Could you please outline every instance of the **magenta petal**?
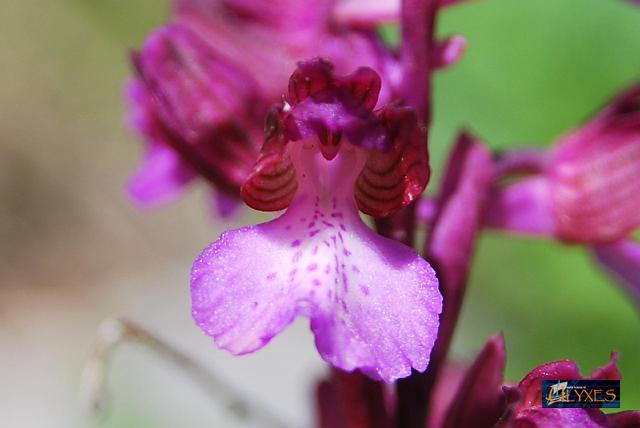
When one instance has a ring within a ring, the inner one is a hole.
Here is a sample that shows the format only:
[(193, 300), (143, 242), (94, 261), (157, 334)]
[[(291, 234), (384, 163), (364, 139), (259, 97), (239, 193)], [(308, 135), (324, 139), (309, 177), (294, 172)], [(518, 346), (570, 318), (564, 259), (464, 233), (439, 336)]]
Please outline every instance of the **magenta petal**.
[(499, 154), (496, 160), (496, 173), (498, 177), (502, 177), (510, 175), (523, 174), (540, 174), (545, 172), (549, 164), (550, 156), (549, 152), (541, 148), (533, 147), (526, 147), (506, 151)]
[(576, 408), (558, 409), (554, 409), (537, 407), (523, 410), (519, 413), (513, 424), (507, 426), (534, 428), (607, 428), (611, 427), (603, 413), (596, 409), (580, 409)]
[[(398, 19), (400, 14), (400, 0), (339, 0), (335, 6), (334, 17), (337, 21), (358, 26), (374, 26), (383, 23), (393, 21)], [(446, 7), (455, 5), (469, 0), (437, 0), (438, 7)], [(631, 0), (631, 2), (640, 0)]]
[(297, 299), (303, 297), (293, 293), (293, 285), (287, 282), (286, 274), (271, 271), (279, 264), (278, 258), (290, 255), (285, 249), (286, 244), (280, 240), (273, 229), (268, 223), (225, 232), (219, 239), (201, 253), (193, 266), (191, 280), (192, 302), (192, 316), (206, 334), (212, 337), (217, 345), (237, 355), (251, 352), (260, 348), (295, 318)]
[(436, 62), (435, 67), (440, 68), (445, 68), (453, 65), (459, 61), (463, 54), (466, 48), (466, 41), (465, 37), (459, 35), (455, 35), (438, 42), (435, 50)]
[[(568, 360), (560, 360), (541, 365), (532, 370), (520, 383), (517, 388), (517, 392), (509, 394), (513, 402), (511, 407), (506, 413), (498, 426), (503, 427), (521, 426), (535, 428), (599, 428), (624, 427), (624, 424), (618, 425), (612, 415), (606, 415), (599, 409), (542, 408), (541, 398), (542, 380), (549, 379), (583, 379), (575, 362)], [(617, 353), (612, 353), (610, 361), (604, 366), (593, 371), (589, 379), (620, 379), (620, 373), (617, 367)], [(628, 420), (625, 414), (620, 417), (622, 422), (633, 422), (633, 415)]]
[(322, 29), (325, 24), (333, 3), (333, 0), (298, 0), (294, 1), (286, 0), (225, 0), (225, 4), (235, 12), (247, 19), (248, 18), (269, 25), (282, 28), (288, 31), (316, 31)]
[(506, 403), (502, 388), (504, 370), (506, 362), (506, 353), (503, 335), (497, 335), (489, 340), (465, 374), (447, 415), (443, 428), (474, 428), (493, 427), (505, 410)]
[(612, 352), (609, 362), (603, 366), (595, 369), (593, 371), (589, 377), (589, 379), (600, 380), (620, 380), (622, 376), (617, 366), (619, 356), (617, 352)]
[(389, 382), (410, 374), (412, 368), (422, 371), (428, 365), (430, 351), (436, 338), (441, 302), (435, 275), (429, 264), (409, 248), (375, 234), (360, 219), (353, 200), (314, 201), (307, 195), (301, 195), (282, 216), (270, 222), (227, 232), (202, 253), (194, 264), (191, 278), (193, 315), (196, 322), (219, 346), (236, 354), (251, 352), (263, 346), (298, 315), (310, 316), (318, 350), (323, 358), (339, 368), (350, 371), (359, 368), (372, 376)]
[(485, 226), (529, 235), (553, 236), (555, 232), (555, 223), (549, 184), (548, 180), (541, 176), (521, 180), (502, 189), (496, 190), (491, 196), (488, 209), (485, 218)]
[(239, 212), (242, 205), (242, 199), (236, 195), (231, 195), (225, 192), (214, 190), (210, 197), (210, 202), (213, 215), (221, 219), (229, 219)]
[(458, 138), (449, 160), (439, 195), (439, 209), (424, 251), (437, 267), (446, 304), (442, 319), (442, 325), (438, 343), (438, 358), (444, 359), (458, 316), (465, 290), (466, 278), (469, 271), (477, 234), (481, 228), (489, 190), (493, 184), (494, 175), (493, 164), (489, 150), (484, 144), (467, 134), (462, 133)]
[(447, 362), (439, 371), (438, 378), (433, 388), (432, 395), (433, 399), (429, 402), (429, 408), (428, 419), (426, 427), (441, 427), (450, 407), (455, 399), (461, 383), (464, 377), (466, 368), (461, 364), (453, 362)]
[(127, 189), (131, 199), (142, 206), (151, 207), (169, 202), (180, 196), (185, 186), (195, 177), (195, 173), (188, 167), (170, 147), (152, 143), (145, 154), (141, 164), (127, 183)]
[[(359, 234), (344, 241), (354, 243), (352, 260), (357, 263), (342, 267), (353, 272), (347, 275), (348, 282), (343, 282), (330, 312), (321, 313), (312, 319), (311, 327), (316, 335), (316, 345), (324, 359), (345, 370), (361, 369), (372, 377), (389, 382), (409, 375), (412, 368), (422, 372), (426, 369), (438, 329), (438, 315), (441, 310), (441, 298), (437, 288), (437, 279), (429, 264), (408, 247), (374, 233), (362, 224)], [(354, 268), (360, 271), (354, 274)]]
[(530, 407), (541, 406), (542, 399), (541, 394), (542, 387), (541, 380), (546, 379), (582, 379), (579, 368), (575, 362), (570, 360), (559, 360), (538, 366), (526, 375), (520, 383), (518, 387), (522, 395), (522, 401), (521, 406), (526, 407)]
[(249, 109), (259, 107), (259, 111), (263, 111), (265, 106), (261, 105), (260, 90), (247, 72), (211, 47), (207, 42), (186, 25), (170, 24), (154, 31), (147, 39), (141, 51), (132, 55), (132, 60), (140, 78), (145, 84), (158, 115), (164, 124), (185, 141), (194, 142), (206, 137), (214, 127), (223, 123), (233, 116), (244, 116)]
[(615, 243), (603, 245), (597, 245), (594, 249), (597, 260), (617, 279), (626, 286), (636, 303), (640, 305), (640, 244), (630, 240), (623, 240)]
[(623, 239), (640, 225), (640, 211), (637, 206), (637, 196), (640, 192), (640, 83), (636, 83), (617, 97), (593, 119), (561, 140), (555, 145), (549, 166), (548, 174), (551, 185), (556, 224), (556, 234), (562, 241), (595, 244), (604, 244)]
[(342, 0), (337, 2), (333, 14), (336, 21), (352, 25), (374, 27), (380, 23), (389, 22), (398, 19), (400, 8), (400, 0)]
[[(426, 375), (425, 381), (428, 385), (436, 383), (439, 373), (439, 368), (443, 366), (458, 318), (465, 290), (466, 281), (477, 236), (481, 228), (488, 192), (493, 183), (494, 173), (491, 155), (487, 147), (466, 133), (461, 133), (449, 159), (438, 199), (439, 208), (426, 243), (425, 252), (437, 269), (445, 304), (441, 319), (441, 326), (437, 342), (432, 355), (432, 365)], [(434, 396), (417, 398), (425, 402), (424, 407)], [(413, 393), (404, 389), (399, 389), (400, 396)]]

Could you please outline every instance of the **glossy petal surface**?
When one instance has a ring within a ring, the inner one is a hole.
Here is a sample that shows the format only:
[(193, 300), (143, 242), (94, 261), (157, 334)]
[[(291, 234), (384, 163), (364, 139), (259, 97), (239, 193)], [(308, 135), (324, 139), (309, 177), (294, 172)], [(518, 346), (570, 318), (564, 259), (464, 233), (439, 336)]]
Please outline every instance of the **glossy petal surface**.
[(236, 354), (251, 352), (261, 347), (299, 315), (309, 316), (319, 352), (323, 358), (337, 367), (349, 371), (359, 368), (371, 376), (388, 382), (409, 375), (412, 367), (421, 371), (426, 368), (437, 331), (441, 302), (435, 275), (429, 264), (410, 248), (380, 236), (367, 227), (360, 218), (348, 185), (330, 197), (315, 189), (335, 188), (327, 184), (341, 174), (354, 175), (353, 166), (357, 161), (343, 153), (329, 163), (316, 152), (315, 157), (302, 162), (316, 161), (319, 168), (339, 168), (326, 176), (329, 181), (323, 185), (315, 173), (300, 177), (300, 191), (285, 213), (271, 222), (227, 232), (202, 253), (194, 265), (192, 278), (193, 316), (206, 333), (213, 337), (217, 345)]

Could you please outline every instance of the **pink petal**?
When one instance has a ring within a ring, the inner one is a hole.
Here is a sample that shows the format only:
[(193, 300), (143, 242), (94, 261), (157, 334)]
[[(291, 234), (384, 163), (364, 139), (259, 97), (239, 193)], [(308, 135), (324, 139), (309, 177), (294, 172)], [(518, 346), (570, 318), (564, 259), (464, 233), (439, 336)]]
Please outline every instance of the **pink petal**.
[(466, 280), (471, 264), (477, 236), (481, 228), (489, 190), (493, 184), (494, 173), (492, 160), (488, 148), (480, 141), (463, 132), (458, 138), (449, 159), (438, 198), (439, 208), (430, 232), (425, 250), (428, 257), (437, 267), (446, 304), (442, 317), (442, 327), (440, 331), (438, 345), (434, 356), (444, 360), (458, 317), (466, 287)]
[(170, 147), (164, 145), (152, 143), (147, 150), (141, 163), (127, 183), (127, 191), (134, 202), (146, 207), (152, 207), (173, 201), (180, 196), (185, 186), (195, 177), (195, 173), (188, 167)]
[(435, 68), (445, 68), (453, 65), (459, 61), (463, 54), (466, 48), (466, 41), (465, 37), (458, 35), (453, 36), (445, 39), (437, 43), (435, 52), (436, 60)]
[[(425, 247), (425, 253), (437, 268), (445, 304), (441, 319), (441, 325), (436, 346), (433, 352), (431, 369), (426, 374), (425, 382), (429, 384), (437, 380), (439, 370), (444, 364), (459, 315), (466, 287), (466, 279), (470, 268), (477, 236), (480, 230), (489, 191), (493, 183), (494, 173), (493, 164), (489, 150), (483, 143), (467, 133), (460, 133), (446, 167), (438, 199), (438, 210), (432, 225)], [(426, 404), (434, 396), (421, 398)]]
[(541, 148), (533, 147), (525, 147), (514, 149), (499, 153), (496, 162), (496, 173), (498, 177), (502, 177), (510, 175), (525, 174), (540, 174), (545, 172), (549, 163), (550, 155), (548, 151)]
[(626, 286), (629, 292), (640, 306), (640, 244), (631, 240), (623, 240), (611, 244), (601, 245), (594, 247), (595, 254), (599, 262), (617, 279)]
[(485, 219), (485, 226), (523, 234), (534, 235), (552, 236), (555, 232), (555, 223), (549, 184), (548, 180), (541, 176), (521, 180), (495, 192), (491, 197)]
[(616, 352), (612, 352), (609, 362), (603, 366), (595, 369), (593, 371), (589, 377), (589, 379), (598, 380), (620, 380), (622, 376), (617, 366), (619, 358), (619, 354)]
[(640, 191), (640, 84), (636, 83), (619, 95), (593, 119), (561, 140), (554, 148), (549, 167), (549, 173), (558, 236), (562, 241), (596, 244), (605, 244), (625, 238), (629, 233), (640, 226), (640, 212), (637, 208), (637, 196)]
[[(560, 360), (538, 366), (523, 379), (518, 386), (518, 392), (514, 397), (519, 395), (511, 409), (506, 413), (508, 417), (501, 426), (530, 426), (534, 428), (568, 428), (572, 427), (589, 428), (603, 428), (612, 426), (600, 409), (553, 409), (541, 407), (541, 401), (542, 379), (583, 379), (576, 363), (570, 360)], [(610, 361), (604, 366), (595, 370), (588, 379), (620, 379), (620, 373), (616, 366), (618, 357), (616, 353), (612, 353)], [(509, 420), (510, 424), (506, 424)]]
[(337, 3), (334, 12), (334, 17), (337, 21), (353, 25), (364, 26), (375, 26), (381, 23), (388, 22), (398, 19), (400, 7), (400, 0), (342, 0)]
[(225, 4), (245, 18), (249, 18), (276, 27), (281, 27), (290, 31), (296, 30), (309, 31), (320, 31), (325, 24), (331, 8), (333, 4), (333, 0), (298, 0), (294, 1), (288, 0), (225, 0)]
[(210, 197), (211, 210), (215, 218), (216, 217), (225, 220), (233, 218), (239, 211), (242, 205), (242, 201), (239, 195), (232, 195), (222, 191), (214, 190)]
[(389, 382), (410, 374), (412, 368), (423, 371), (428, 364), (430, 351), (436, 338), (441, 301), (434, 272), (429, 265), (410, 248), (377, 235), (362, 222), (352, 198), (320, 200), (304, 194), (298, 196), (282, 216), (270, 222), (227, 232), (202, 253), (194, 264), (191, 283), (194, 320), (219, 346), (236, 354), (248, 353), (260, 348), (300, 314), (311, 317), (311, 327), (316, 336), (316, 344), (322, 357), (339, 368), (350, 371), (359, 368), (372, 376)]
[(489, 340), (465, 374), (442, 427), (459, 428), (474, 428), (493, 427), (505, 409), (506, 403), (502, 388), (504, 371), (506, 360), (506, 350), (503, 335), (497, 335)]
[[(339, 22), (359, 26), (375, 26), (380, 24), (397, 20), (400, 14), (400, 0), (342, 0), (337, 2), (334, 12), (334, 18)], [(455, 5), (469, 0), (437, 0), (438, 7), (446, 7)]]
[(508, 426), (534, 428), (610, 428), (611, 425), (607, 422), (605, 415), (597, 409), (587, 409), (569, 408), (555, 409), (538, 407), (527, 409), (520, 411), (514, 421), (513, 425)]

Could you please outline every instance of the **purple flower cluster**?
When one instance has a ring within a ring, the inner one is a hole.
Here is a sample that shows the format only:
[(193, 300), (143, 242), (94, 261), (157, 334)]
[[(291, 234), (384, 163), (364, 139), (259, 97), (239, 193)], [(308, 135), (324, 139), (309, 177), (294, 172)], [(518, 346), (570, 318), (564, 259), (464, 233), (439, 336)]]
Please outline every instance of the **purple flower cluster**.
[[(476, 238), (486, 228), (543, 236), (568, 244), (588, 245), (598, 258), (640, 300), (640, 247), (631, 236), (640, 225), (640, 83), (626, 90), (593, 119), (546, 150), (520, 149), (495, 155), (475, 136), (461, 131), (452, 151), (436, 198), (422, 196), (430, 176), (427, 138), (431, 115), (431, 81), (434, 71), (457, 63), (467, 44), (461, 35), (439, 40), (434, 35), (438, 11), (460, 0), (299, 0), (177, 0), (170, 23), (151, 34), (140, 51), (132, 54), (135, 75), (128, 86), (132, 125), (145, 139), (146, 151), (141, 165), (128, 184), (129, 195), (145, 207), (175, 199), (191, 181), (202, 177), (215, 191), (219, 214), (228, 215), (240, 201), (260, 211), (284, 211), (272, 221), (225, 232), (198, 256), (191, 277), (193, 319), (218, 346), (238, 355), (259, 350), (298, 316), (308, 316), (320, 356), (338, 370), (318, 389), (320, 427), (434, 426), (439, 427), (531, 426), (536, 427), (630, 427), (639, 424), (639, 412), (608, 415), (583, 409), (561, 412), (540, 408), (540, 379), (581, 377), (574, 363), (563, 360), (536, 368), (517, 386), (505, 385), (502, 375), (506, 358), (502, 336), (492, 338), (469, 368), (454, 367), (446, 358), (463, 300)], [(400, 21), (402, 41), (398, 49), (383, 45), (375, 33), (379, 23)], [(591, 377), (619, 380), (615, 359)], [(419, 221), (428, 229), (422, 252), (412, 249)], [(377, 233), (362, 221), (360, 211), (374, 218)], [(379, 381), (398, 381), (394, 394)]]

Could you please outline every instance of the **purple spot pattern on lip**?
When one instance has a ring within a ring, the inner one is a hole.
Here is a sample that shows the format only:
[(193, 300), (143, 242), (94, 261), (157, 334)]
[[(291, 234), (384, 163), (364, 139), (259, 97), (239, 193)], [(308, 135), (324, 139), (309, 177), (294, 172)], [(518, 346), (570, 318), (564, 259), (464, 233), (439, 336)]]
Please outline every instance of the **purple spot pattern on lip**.
[[(421, 371), (425, 370), (431, 345), (429, 340), (437, 329), (437, 291), (426, 290), (426, 286), (433, 288), (433, 274), (426, 262), (416, 253), (376, 234), (361, 220), (352, 196), (351, 182), (345, 183), (347, 177), (356, 178), (356, 171), (349, 171), (351, 158), (341, 158), (326, 171), (346, 174), (326, 180), (326, 184), (337, 184), (338, 188), (320, 198), (314, 180), (308, 186), (302, 179), (294, 200), (283, 214), (272, 221), (227, 232), (203, 253), (192, 271), (192, 294), (194, 318), (219, 346), (238, 354), (252, 352), (263, 346), (298, 315), (309, 316), (319, 352), (325, 360), (342, 369), (365, 368), (389, 383), (414, 368)], [(277, 281), (267, 283), (264, 278), (275, 270), (278, 274)], [(246, 311), (255, 302), (259, 302), (260, 310)], [(302, 178), (312, 171), (298, 170)], [(231, 303), (216, 301), (219, 295)], [(354, 262), (363, 267), (361, 274)], [(327, 274), (320, 272), (327, 267)]]
[[(322, 218), (344, 218), (343, 212), (337, 211), (337, 201), (333, 197), (331, 214), (327, 215), (319, 208), (319, 203), (317, 199), (310, 222), (306, 216), (297, 218), (300, 223), (306, 223), (306, 230), (310, 229), (305, 236), (294, 238), (289, 245), (293, 248), (300, 248), (293, 256), (291, 260), (296, 267), (289, 272), (288, 281), (292, 286), (299, 285), (300, 278), (296, 280), (297, 275), (318, 270), (319, 266), (317, 262), (309, 259), (322, 258), (321, 245), (315, 244), (310, 248), (311, 240), (315, 241), (320, 236), (326, 247), (324, 251), (330, 251), (333, 255), (333, 263), (324, 266), (324, 275), (330, 275), (333, 271), (333, 286), (341, 292), (348, 293), (349, 289), (349, 281), (348, 272), (358, 275), (360, 271), (355, 265), (351, 265), (344, 257), (349, 258), (353, 253), (345, 247), (345, 239), (341, 233), (348, 230), (343, 223), (335, 224)], [(316, 287), (324, 286), (322, 282), (316, 277), (306, 283)], [(267, 276), (268, 280), (274, 280), (277, 274), (273, 272)], [(337, 299), (339, 294), (329, 293)], [(292, 226), (287, 224), (286, 229), (291, 230)], [(305, 259), (306, 266), (299, 264)], [(346, 307), (346, 303), (343, 300), (341, 306)]]
[[(292, 213), (277, 225), (277, 220), (237, 232), (232, 236), (246, 239), (250, 245), (237, 246), (239, 254), (252, 254), (256, 252), (251, 245), (256, 239), (249, 233), (266, 232), (268, 240), (264, 238), (266, 255), (265, 261), (254, 260), (250, 263), (246, 261), (248, 257), (241, 258), (243, 267), (251, 272), (254, 263), (261, 264), (260, 282), (256, 282), (245, 294), (256, 294), (257, 307), (253, 306), (254, 300), (245, 301), (244, 312), (237, 308), (238, 322), (223, 333), (228, 336), (237, 335), (237, 341), (231, 345), (233, 352), (244, 352), (241, 347), (255, 344), (262, 346), (266, 343), (263, 337), (251, 332), (241, 331), (240, 327), (251, 329), (257, 328), (242, 321), (247, 315), (256, 319), (274, 310), (286, 310), (281, 317), (282, 321), (290, 320), (292, 315), (309, 316), (312, 320), (312, 328), (317, 337), (340, 341), (339, 335), (352, 335), (351, 340), (360, 340), (357, 336), (361, 331), (354, 331), (354, 322), (364, 324), (368, 323), (370, 312), (378, 317), (379, 307), (387, 305), (387, 298), (379, 295), (379, 288), (374, 288), (375, 278), (385, 278), (384, 274), (369, 278), (369, 261), (378, 263), (372, 263), (373, 272), (381, 272), (380, 254), (374, 245), (379, 245), (377, 235), (365, 231), (367, 225), (356, 223), (360, 219), (346, 212), (344, 220), (332, 220), (329, 213), (341, 214), (321, 203), (320, 208), (307, 210), (304, 217)], [(334, 350), (340, 354), (331, 355), (335, 348), (318, 347), (321, 353), (327, 359), (348, 355), (349, 350)], [(199, 315), (209, 330), (220, 329), (220, 322), (213, 324), (211, 315)], [(235, 293), (238, 274), (227, 278), (228, 293)], [(367, 267), (367, 276), (363, 274), (354, 263)], [(392, 337), (402, 334), (392, 329), (387, 334)], [(258, 327), (268, 330), (282, 327), (261, 326), (258, 321)], [(203, 302), (212, 294), (201, 293)], [(309, 214), (319, 219), (311, 222)], [(220, 308), (221, 303), (207, 305)], [(226, 266), (220, 263), (218, 272)], [(291, 227), (285, 234), (285, 226)], [(236, 310), (228, 305), (230, 311)], [(383, 355), (375, 358), (387, 358)], [(368, 282), (373, 279), (374, 285)]]

